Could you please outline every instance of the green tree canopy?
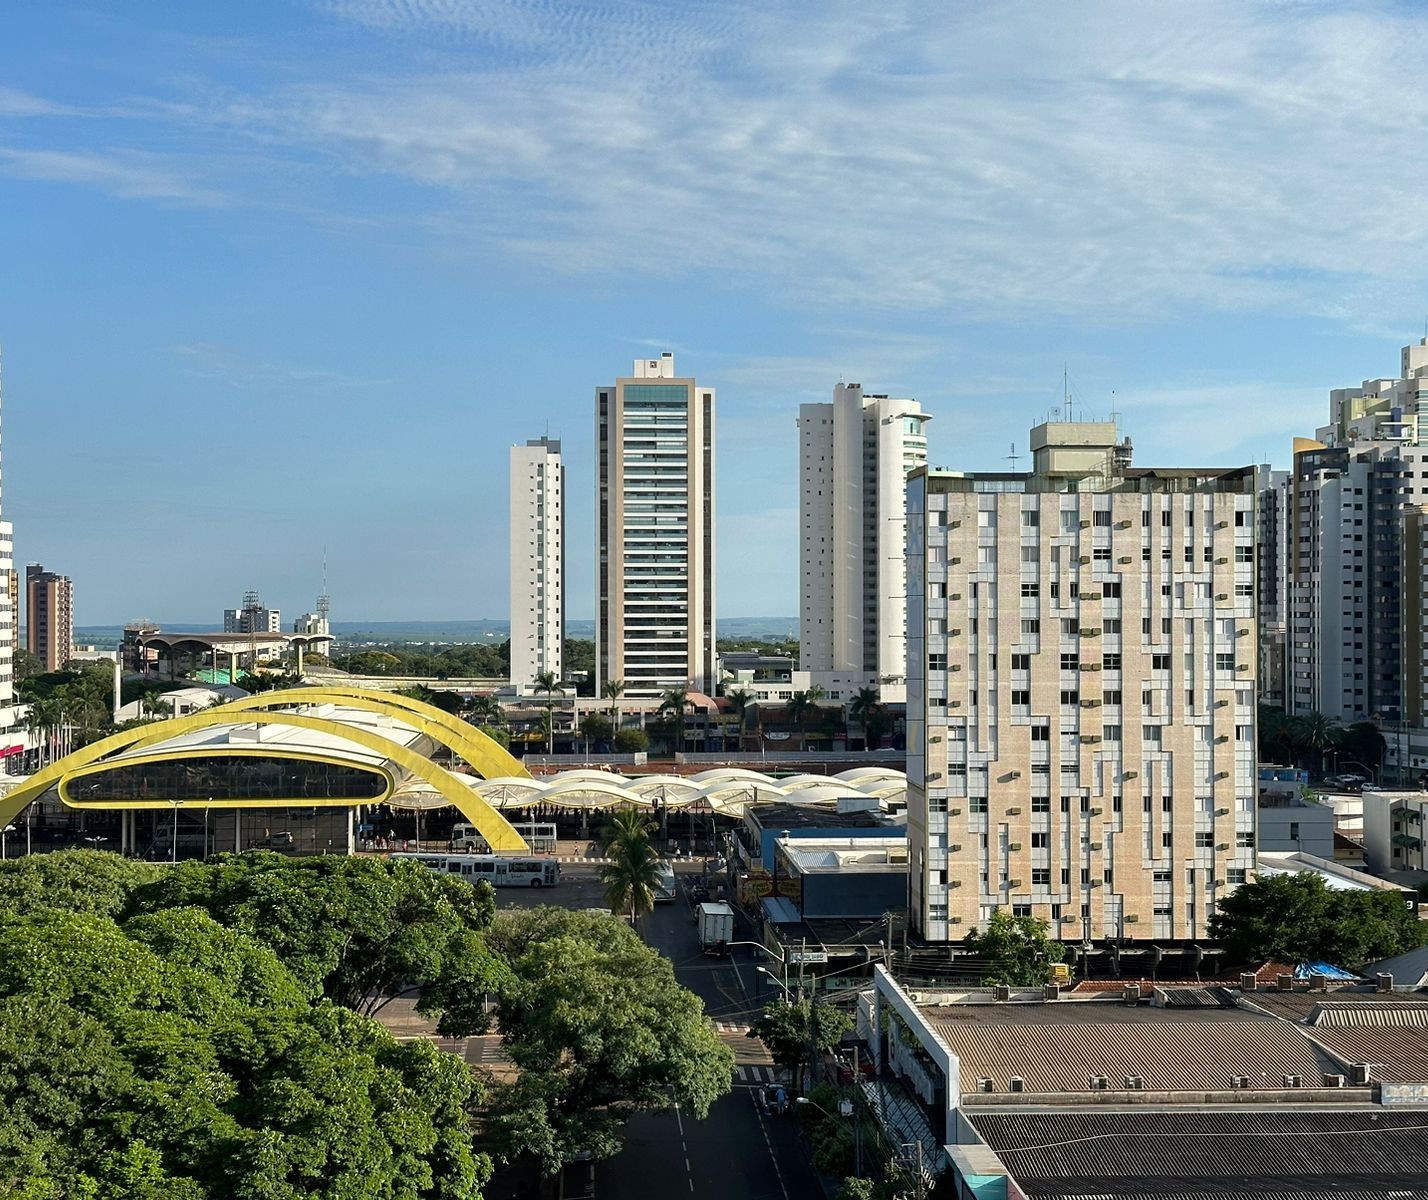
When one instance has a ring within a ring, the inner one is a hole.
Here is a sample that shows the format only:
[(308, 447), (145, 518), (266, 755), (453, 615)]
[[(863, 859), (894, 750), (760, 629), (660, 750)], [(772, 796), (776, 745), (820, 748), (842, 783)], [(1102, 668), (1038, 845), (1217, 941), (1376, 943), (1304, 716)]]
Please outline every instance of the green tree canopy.
[(501, 912), (492, 927), (489, 940), (513, 967), (509, 982), (501, 994), (500, 1025), (505, 1046), (521, 1072), (519, 1082), (497, 1092), (488, 1127), (506, 1156), (534, 1155), (550, 1174), (583, 1151), (603, 1158), (619, 1150), (618, 1130), (632, 1111), (665, 1108), (676, 1102), (699, 1119), (732, 1085), (733, 1056), (704, 1016), (702, 1001), (676, 983), (671, 962), (646, 945), (620, 920), (597, 913), (544, 908)]
[(1271, 961), (1293, 964), (1322, 961), (1352, 969), (1372, 961), (1400, 954), (1428, 942), (1428, 932), (1397, 892), (1331, 890), (1318, 875), (1282, 874), (1258, 877), (1223, 898), (1209, 925), (1209, 935), (1221, 945), (1232, 963), (1243, 964)]
[(808, 1064), (811, 1045), (821, 1054), (831, 1050), (852, 1027), (853, 1020), (850, 1014), (825, 1002), (816, 1003), (806, 998), (791, 999), (783, 997), (768, 1005), (752, 1029), (764, 1041), (776, 1063), (795, 1074), (795, 1090), (800, 1089), (804, 1071)]
[(969, 953), (984, 960), (986, 964), (984, 983), (1018, 986), (1035, 986), (1051, 980), (1051, 966), (1063, 960), (1064, 948), (1049, 936), (1047, 922), (1028, 916), (1016, 916), (1006, 909), (997, 908), (989, 920), (985, 931), (968, 935), (965, 944)]
[(165, 870), (162, 866), (128, 860), (107, 852), (76, 849), (55, 853), (41, 854), (0, 862), (0, 914), (15, 916), (31, 915), (52, 910), (117, 917), (126, 909), (135, 890), (160, 878)]
[(331, 856), (295, 859), (269, 852), (251, 852), (174, 865), (136, 892), (129, 907), (137, 913), (198, 906), (224, 925), (243, 931), (269, 945), (308, 992), (362, 1012), (375, 1013), (393, 996), (422, 986), (419, 1010), (439, 1017), (442, 1032), (456, 1037), (483, 1029), (473, 989), (496, 991), (504, 974), (501, 964), (488, 953), (480, 933), (491, 922), (495, 904), (489, 888), (434, 874), (417, 863)]

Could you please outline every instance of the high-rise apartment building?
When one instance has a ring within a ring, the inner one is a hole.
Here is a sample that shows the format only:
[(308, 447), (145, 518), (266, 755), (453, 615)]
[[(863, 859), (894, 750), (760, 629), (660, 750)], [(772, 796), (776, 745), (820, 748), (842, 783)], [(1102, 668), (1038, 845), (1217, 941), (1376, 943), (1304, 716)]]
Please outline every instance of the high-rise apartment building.
[(565, 626), (565, 480), (560, 441), (544, 437), (510, 448), (509, 582), (510, 592), (510, 680), (518, 691), (531, 691), (537, 677), (546, 672), (563, 679), (563, 645)]
[(59, 671), (70, 658), (73, 650), (73, 589), (71, 580), (65, 576), (46, 571), (41, 564), (33, 563), (26, 566), (26, 642), (28, 651), (38, 658), (46, 672)]
[(1401, 377), (1366, 380), (1358, 387), (1330, 391), (1330, 422), (1318, 430), (1316, 440), (1296, 439), (1277, 552), (1283, 557), (1287, 602), (1287, 659), (1284, 707), (1293, 714), (1317, 712), (1343, 724), (1370, 719), (1398, 730), (1422, 704), (1413, 694), (1423, 690), (1421, 662), (1412, 658), (1423, 632), (1411, 626), (1428, 582), (1420, 569), (1415, 541), (1428, 481), (1428, 338), (1400, 350)]
[(960, 941), (1001, 907), (1047, 920), (1061, 939), (1187, 939), (1203, 937), (1218, 900), (1253, 868), (1256, 830), (1255, 469), (1135, 468), (1113, 422), (1054, 422), (1032, 429), (1033, 469), (1028, 473), (914, 472), (908, 483), (908, 813), (911, 925), (929, 941)]
[(623, 680), (629, 697), (658, 697), (665, 689), (683, 687), (709, 692), (715, 685), (715, 390), (676, 374), (673, 355), (667, 352), (657, 359), (636, 360), (632, 375), (596, 391), (597, 491), (597, 688), (609, 680)]
[(1257, 513), (1256, 518), (1256, 590), (1259, 698), (1261, 703), (1278, 708), (1286, 708), (1288, 681), (1289, 562), (1290, 486), (1292, 472), (1272, 470), (1267, 464), (1256, 468)]
[(865, 685), (878, 688), (885, 703), (905, 699), (906, 641), (906, 590), (905, 579), (906, 483), (909, 472), (927, 463), (926, 415), (916, 401), (864, 393), (861, 384), (837, 384), (832, 403), (803, 404), (800, 409), (800, 667), (834, 699), (844, 699)]
[(250, 590), (244, 593), (242, 607), (223, 610), (223, 633), (278, 634), (282, 632), (281, 612), (277, 609), (268, 609), (262, 603), (259, 592)]

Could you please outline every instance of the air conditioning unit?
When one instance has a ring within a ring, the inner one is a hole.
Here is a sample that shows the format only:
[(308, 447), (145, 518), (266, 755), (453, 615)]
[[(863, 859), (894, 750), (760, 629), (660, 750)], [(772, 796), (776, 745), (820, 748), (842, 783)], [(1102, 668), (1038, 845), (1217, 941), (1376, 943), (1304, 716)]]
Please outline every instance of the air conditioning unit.
[(1363, 1086), (1368, 1084), (1371, 1070), (1370, 1065), (1366, 1063), (1350, 1063), (1349, 1068), (1349, 1079), (1354, 1086)]
[(994, 1089), (994, 1080), (988, 1077), (982, 1077), (977, 1080), (977, 1091), (983, 1093), (991, 1093)]
[(1082, 565), (1088, 564), (1092, 561), (1090, 556), (1086, 555), (1083, 555), (1078, 557), (1078, 562)]
[(1219, 529), (1223, 529), (1228, 528), (1228, 522), (1223, 520), (1216, 522), (1214, 528)]
[(960, 672), (962, 669), (962, 665), (955, 663), (953, 663), (948, 665), (948, 670), (953, 673)]
[(1131, 522), (1128, 520), (1122, 520), (1115, 523), (1115, 528), (1120, 529), (1127, 529), (1131, 527)]
[(1139, 918), (1138, 914), (1133, 913), (1126, 915), (1125, 920), (1127, 924), (1134, 924), (1139, 922)]
[(950, 879), (947, 885), (950, 889), (959, 889), (962, 885), (962, 881), (959, 879)]
[(1006, 809), (1006, 814), (1010, 816), (1017, 816), (1021, 815), (1022, 811), (1021, 807), (1017, 806), (1013, 806)]
[(948, 924), (957, 925), (963, 923), (963, 917), (956, 915), (948, 917)]
[(1002, 1002), (1009, 1001), (1011, 997), (1011, 989), (1009, 985), (999, 984), (994, 986), (993, 991), (993, 997), (995, 1001)]
[(1240, 974), (1239, 981), (1239, 987), (1242, 992), (1252, 992), (1257, 990), (1257, 976), (1252, 972), (1245, 972)]
[(1229, 593), (1217, 593), (1215, 598), (1217, 602), (1226, 602), (1229, 598)]
[(1138, 772), (1133, 770), (1122, 773), (1122, 780), (1130, 780), (1138, 777)]
[(948, 527), (953, 529), (961, 527), (962, 523), (960, 519), (955, 519), (948, 522)]
[(943, 740), (942, 735), (931, 735), (928, 740), (930, 744), (940, 744)]
[(1243, 1090), (1249, 1088), (1251, 1080), (1249, 1076), (1233, 1076), (1231, 1080), (1231, 1087), (1236, 1090)]
[(949, 708), (960, 708), (962, 704), (961, 700), (957, 699), (949, 699), (948, 704)]
[(1046, 1001), (1055, 1001), (1059, 999), (1060, 995), (1060, 985), (1056, 983), (1048, 983), (1043, 986), (1043, 999)]
[(1342, 1088), (1346, 1086), (1346, 1076), (1342, 1074), (1335, 1074), (1325, 1073), (1322, 1077), (1322, 1086), (1326, 1088)]
[(1251, 631), (1247, 628), (1241, 628), (1236, 631), (1236, 638), (1249, 636)]
[(958, 565), (963, 561), (959, 556), (955, 556), (948, 559), (949, 565)]
[(1392, 992), (1394, 987), (1394, 977), (1391, 973), (1381, 972), (1376, 975), (1376, 991), (1383, 993)]
[(1086, 672), (1097, 671), (1101, 670), (1101, 664), (1092, 662), (1080, 663), (1079, 670)]
[(1216, 744), (1223, 744), (1229, 741), (1228, 735), (1217, 735), (1214, 740)]
[(959, 601), (962, 599), (962, 595), (959, 593), (952, 593), (949, 598), (950, 600), (955, 601)]
[(962, 815), (963, 810), (959, 807), (952, 807), (948, 809), (949, 816), (958, 816)]
[(1081, 627), (1079, 630), (1079, 636), (1089, 638), (1100, 637), (1102, 630), (1098, 627)]
[(1104, 1091), (1108, 1089), (1108, 1077), (1099, 1075), (1090, 1077), (1088, 1083), (1089, 1089), (1095, 1091)]
[(1023, 881), (1018, 878), (1016, 879), (1010, 879), (1007, 884), (1007, 887), (1012, 890), (1018, 889), (1023, 885)]
[(960, 636), (962, 632), (961, 628), (953, 628), (948, 631), (948, 637), (955, 637)]
[(1121, 564), (1130, 564), (1133, 560), (1131, 556), (1126, 556), (1119, 556), (1118, 561)]
[(1101, 816), (1103, 810), (1099, 807), (1093, 807), (1089, 809), (1089, 816)]
[(1215, 849), (1218, 851), (1227, 851), (1230, 847), (1228, 843), (1221, 842), (1216, 844)]
[(1229, 815), (1230, 810), (1226, 808), (1217, 808), (1214, 812), (1215, 817), (1221, 817)]
[(1222, 698), (1216, 700), (1214, 704), (1214, 708), (1222, 708), (1229, 705), (1229, 701)]
[(962, 844), (958, 843), (951, 843), (948, 848), (950, 853), (959, 853), (962, 849)]
[(1092, 879), (1088, 886), (1093, 889), (1102, 887), (1104, 883), (1103, 879)]
[(1283, 1088), (1301, 1088), (1303, 1084), (1302, 1075), (1283, 1074), (1282, 1078)]
[(1133, 983), (1129, 983), (1123, 987), (1122, 994), (1122, 1001), (1127, 1004), (1134, 1005), (1139, 1004), (1141, 997), (1140, 985)]
[(1228, 563), (1228, 558), (1222, 556), (1218, 557), (1214, 560), (1216, 565), (1224, 565)]
[(1124, 1077), (1124, 1086), (1125, 1090), (1144, 1090), (1144, 1078), (1137, 1075), (1128, 1075)]
[(1023, 1092), (1025, 1088), (1024, 1078), (1017, 1076), (1011, 1076), (1008, 1081), (1008, 1091), (1016, 1093)]
[(1103, 848), (1103, 843), (1098, 841), (1089, 842), (1089, 849), (1093, 851), (1099, 851)]
[(1022, 844), (1019, 842), (1010, 842), (1007, 849), (1011, 852), (1019, 852), (1022, 848)]
[(1091, 528), (1091, 521), (1088, 519), (1081, 519), (1079, 523), (1080, 528)]

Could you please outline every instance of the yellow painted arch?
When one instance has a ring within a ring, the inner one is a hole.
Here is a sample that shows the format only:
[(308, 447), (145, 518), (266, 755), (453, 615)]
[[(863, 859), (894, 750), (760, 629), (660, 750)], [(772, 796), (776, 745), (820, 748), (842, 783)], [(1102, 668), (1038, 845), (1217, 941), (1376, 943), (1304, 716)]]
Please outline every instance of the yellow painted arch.
[(405, 715), (418, 717), (429, 726), (436, 726), (431, 735), (458, 754), (484, 778), (518, 777), (531, 778), (523, 764), (498, 743), (468, 723), (440, 709), (412, 697), (369, 689), (317, 686), (277, 690), (226, 703), (221, 710), (238, 711), (308, 704), (332, 703), (376, 713), (396, 711)]
[[(429, 784), (458, 809), (497, 853), (527, 853), (527, 844), (506, 819), (463, 782), (423, 756), (399, 744), (359, 728), (330, 719), (285, 712), (245, 711), (241, 721), (234, 721), (231, 712), (236, 705), (229, 704), (111, 735), (58, 760), (0, 799), (0, 827), (10, 822), (31, 802), (79, 768), (89, 766), (120, 750), (137, 749), (189, 732), (229, 724), (271, 724), (310, 729), (344, 739), (379, 754)], [(168, 807), (168, 802), (113, 802), (106, 807)], [(211, 807), (227, 807), (215, 802)]]

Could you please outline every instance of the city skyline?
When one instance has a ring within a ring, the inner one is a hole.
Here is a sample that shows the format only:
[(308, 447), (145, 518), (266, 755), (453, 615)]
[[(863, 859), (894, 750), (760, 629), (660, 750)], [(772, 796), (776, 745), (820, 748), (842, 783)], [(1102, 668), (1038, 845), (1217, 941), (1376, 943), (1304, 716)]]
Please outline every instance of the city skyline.
[[(942, 419), (931, 428), (930, 462), (954, 469), (987, 469), (1060, 400), (1063, 365), (1085, 413), (1111, 412), (1150, 460), (1289, 466), (1290, 438), (1317, 425), (1325, 391), (1392, 368), (1393, 352), (1422, 322), (1421, 266), (1428, 240), (1390, 166), (1410, 160), (1426, 121), (1422, 100), (1367, 62), (1394, 62), (1428, 39), (1428, 15), (1386, 5), (1339, 11), (1202, 6), (1169, 15), (1113, 5), (1076, 15), (1045, 7), (922, 18), (897, 3), (823, 22), (738, 6), (569, 10), (568, 21), (522, 3), (392, 5), (364, 2), (113, 14), (61, 5), (13, 14), (0, 55), (0, 244), (9, 285), (0, 295), (14, 457), (7, 499), (22, 558), (62, 561), (77, 581), (80, 625), (123, 620), (153, 609), (152, 580), (162, 579), (175, 615), (193, 615), (257, 582), (286, 604), (317, 593), (324, 542), (339, 610), (369, 619), (495, 617), (505, 608), (504, 449), (546, 431), (566, 445), (572, 496), (594, 487), (587, 388), (637, 354), (670, 349), (721, 394), (720, 613), (797, 611), (798, 405), (824, 401), (838, 379), (917, 399)], [(593, 523), (583, 505), (570, 520), (570, 617), (594, 616)]]

